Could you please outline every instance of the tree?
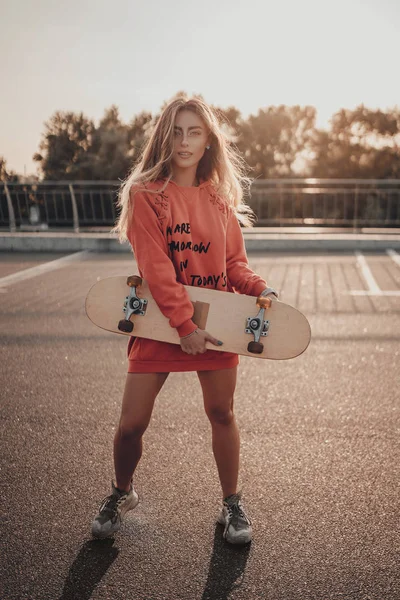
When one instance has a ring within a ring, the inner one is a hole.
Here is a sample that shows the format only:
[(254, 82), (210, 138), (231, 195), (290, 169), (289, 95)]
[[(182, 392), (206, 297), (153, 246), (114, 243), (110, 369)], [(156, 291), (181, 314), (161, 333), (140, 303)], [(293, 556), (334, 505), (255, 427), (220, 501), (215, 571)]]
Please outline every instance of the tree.
[(85, 179), (87, 164), (85, 156), (92, 142), (92, 137), (95, 129), (93, 122), (81, 113), (63, 112), (57, 111), (45, 125), (45, 132), (39, 147), (41, 152), (34, 155), (33, 159), (40, 163), (40, 168), (45, 180), (74, 179)]
[(137, 162), (140, 157), (148, 136), (149, 129), (152, 124), (152, 113), (143, 111), (135, 116), (128, 127), (128, 133), (129, 155), (132, 164)]
[(297, 106), (289, 107), (281, 105), (277, 107), (273, 106), (264, 109), (260, 109), (257, 115), (250, 115), (247, 120), (243, 120), (233, 112), (236, 122), (234, 126), (238, 135), (237, 146), (252, 169), (251, 176), (255, 178), (291, 177), (296, 176), (293, 166), (299, 153), (307, 149), (311, 141), (315, 123), (316, 112), (314, 107), (309, 106), (303, 107)]
[(13, 171), (8, 171), (6, 163), (7, 162), (3, 156), (0, 156), (0, 181), (3, 182), (18, 182), (19, 180), (19, 176)]
[(114, 104), (106, 111), (97, 128), (95, 128), (91, 137), (91, 144), (84, 158), (84, 164), (81, 166), (84, 168), (85, 178), (93, 180), (115, 180), (124, 178), (129, 168), (131, 161), (131, 153), (129, 147), (129, 130), (127, 126), (121, 122), (118, 109)]
[(400, 112), (397, 108), (385, 113), (380, 110), (373, 111), (361, 105), (354, 110), (342, 109), (333, 115), (331, 119), (331, 127), (329, 131), (317, 131), (313, 137), (312, 144), (313, 157), (310, 162), (310, 172), (312, 177), (371, 178), (395, 178), (400, 176)]
[[(249, 176), (256, 179), (306, 176), (334, 178), (379, 178), (400, 177), (400, 110), (396, 108), (389, 111), (371, 110), (362, 105), (353, 110), (342, 109), (332, 116), (330, 130), (315, 128), (316, 110), (311, 106), (280, 106), (263, 107), (257, 114), (244, 119), (238, 109), (233, 106), (224, 109), (212, 106), (231, 144), (235, 146), (250, 168)], [(113, 105), (105, 111), (98, 127), (81, 113), (56, 112), (45, 125), (46, 129), (40, 144), (40, 153), (34, 154), (34, 160), (38, 161), (44, 178), (53, 180), (64, 179), (111, 180), (124, 179), (133, 165), (139, 160), (153, 126), (159, 118), (161, 111), (153, 116), (150, 112), (143, 111), (134, 117), (128, 125), (121, 121), (117, 107)], [(186, 92), (180, 91), (174, 97), (187, 97)]]

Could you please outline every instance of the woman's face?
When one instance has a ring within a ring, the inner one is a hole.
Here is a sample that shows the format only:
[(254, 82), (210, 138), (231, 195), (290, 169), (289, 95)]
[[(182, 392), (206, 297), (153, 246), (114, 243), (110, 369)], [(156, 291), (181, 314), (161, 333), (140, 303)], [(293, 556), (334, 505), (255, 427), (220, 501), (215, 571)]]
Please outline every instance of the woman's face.
[(208, 144), (208, 136), (205, 125), (201, 118), (193, 112), (188, 110), (182, 110), (177, 114), (174, 129), (174, 145), (172, 161), (178, 168), (192, 167), (198, 164), (202, 157)]

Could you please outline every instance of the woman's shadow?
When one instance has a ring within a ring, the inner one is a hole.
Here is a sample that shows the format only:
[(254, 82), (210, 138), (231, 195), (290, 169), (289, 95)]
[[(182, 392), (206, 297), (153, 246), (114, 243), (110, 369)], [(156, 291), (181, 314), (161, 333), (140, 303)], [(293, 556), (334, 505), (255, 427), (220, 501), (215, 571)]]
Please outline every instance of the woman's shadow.
[[(120, 549), (114, 546), (115, 539), (111, 537), (103, 540), (90, 540), (84, 543), (70, 568), (59, 600), (89, 600), (92, 596), (93, 592), (117, 557)], [(201, 600), (223, 600), (228, 598), (232, 590), (239, 588), (243, 585), (245, 569), (250, 551), (251, 544), (241, 545), (236, 546), (228, 543), (223, 539), (221, 525), (216, 524), (212, 554), (210, 559), (209, 572)]]
[(233, 589), (239, 588), (244, 584), (246, 564), (249, 556), (251, 545), (250, 543), (243, 545), (234, 545), (229, 543), (224, 540), (221, 534), (222, 529), (221, 525), (217, 524), (215, 529), (213, 550), (210, 561), (208, 576), (201, 600), (224, 600), (228, 598)]
[(94, 590), (117, 557), (119, 553), (119, 549), (113, 546), (115, 541), (113, 537), (102, 540), (90, 540), (84, 543), (69, 570), (62, 593), (59, 600), (89, 600), (92, 596)]

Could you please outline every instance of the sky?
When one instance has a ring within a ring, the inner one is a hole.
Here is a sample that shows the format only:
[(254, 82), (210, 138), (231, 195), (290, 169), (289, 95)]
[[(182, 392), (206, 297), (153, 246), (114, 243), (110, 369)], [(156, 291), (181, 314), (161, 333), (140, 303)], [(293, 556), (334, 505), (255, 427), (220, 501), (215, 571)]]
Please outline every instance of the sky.
[(200, 2), (176, 0), (72, 0), (65, 2), (50, 0), (0, 0), (0, 46), (2, 59), (0, 66), (0, 155), (6, 159), (8, 168), (23, 174), (37, 173), (37, 166), (31, 158), (38, 151), (45, 123), (57, 111), (81, 112), (98, 123), (105, 110), (113, 104), (118, 105), (122, 121), (128, 122), (143, 109), (154, 113), (178, 91), (202, 94), (206, 102), (224, 108), (235, 105), (245, 118), (270, 105), (314, 105), (317, 110), (317, 126), (327, 128), (332, 114), (341, 108), (353, 109), (362, 103), (370, 109), (400, 107), (400, 2), (392, 0), (204, 0)]

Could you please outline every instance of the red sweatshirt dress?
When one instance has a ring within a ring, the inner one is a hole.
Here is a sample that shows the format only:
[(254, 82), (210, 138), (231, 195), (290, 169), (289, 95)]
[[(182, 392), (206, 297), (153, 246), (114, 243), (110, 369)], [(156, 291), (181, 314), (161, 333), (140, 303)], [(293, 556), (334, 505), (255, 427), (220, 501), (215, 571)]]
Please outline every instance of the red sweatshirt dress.
[[(267, 282), (250, 269), (240, 226), (233, 209), (226, 199), (219, 195), (210, 181), (204, 181), (197, 187), (179, 186), (170, 180), (164, 191), (156, 193), (142, 189), (159, 191), (166, 184), (164, 179), (131, 188), (130, 194), (133, 208), (127, 234), (132, 247), (140, 275), (148, 282), (149, 288), (162, 313), (168, 318), (171, 326), (175, 328), (181, 338), (198, 328), (191, 319), (194, 312), (194, 307), (183, 285), (202, 287), (233, 293), (241, 293), (257, 297), (267, 287)], [(239, 356), (233, 353), (209, 350), (202, 354), (186, 354), (179, 345), (143, 338), (132, 338), (128, 345), (129, 373), (170, 372), (213, 370), (230, 368), (239, 364)]]

